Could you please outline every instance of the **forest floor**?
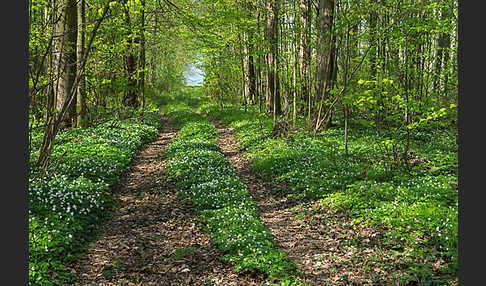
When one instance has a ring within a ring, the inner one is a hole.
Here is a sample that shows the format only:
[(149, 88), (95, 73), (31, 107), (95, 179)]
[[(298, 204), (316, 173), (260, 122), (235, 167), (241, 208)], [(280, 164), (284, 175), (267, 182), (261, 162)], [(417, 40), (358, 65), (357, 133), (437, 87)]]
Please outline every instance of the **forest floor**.
[[(253, 171), (249, 162), (240, 150), (240, 146), (233, 133), (233, 128), (227, 126), (223, 123), (210, 117), (205, 117), (215, 125), (219, 133), (217, 143), (222, 149), (223, 153), (236, 170), (238, 175), (246, 184), (248, 190), (254, 201), (258, 203), (261, 218), (272, 234), (281, 248), (297, 266), (301, 269), (305, 283), (312, 285), (397, 285), (389, 271), (384, 270), (379, 264), (397, 265), (390, 251), (383, 251), (379, 238), (382, 234), (382, 230), (376, 227), (372, 228), (351, 223), (351, 218), (344, 213), (334, 212), (323, 208), (310, 202), (302, 202), (287, 197), (290, 187), (280, 182), (273, 182), (260, 176)], [(362, 247), (350, 246), (348, 242), (356, 237), (365, 242)], [(395, 269), (397, 275), (401, 270)]]
[(233, 272), (232, 265), (217, 259), (223, 255), (220, 250), (212, 247), (208, 236), (197, 227), (195, 219), (196, 215), (188, 205), (184, 205), (177, 196), (175, 187), (166, 178), (164, 171), (167, 162), (164, 158), (163, 152), (176, 136), (175, 129), (167, 117), (163, 116), (164, 122), (163, 129), (156, 141), (146, 144), (133, 162), (131, 169), (118, 184), (116, 195), (118, 202), (112, 218), (102, 227), (98, 240), (92, 243), (83, 258), (69, 266), (70, 271), (78, 277), (77, 285), (217, 285), (260, 285), (264, 277)]
[[(98, 240), (92, 243), (83, 258), (68, 268), (78, 277), (77, 285), (261, 285), (268, 282), (263, 275), (234, 272), (230, 263), (221, 261), (222, 252), (211, 245), (210, 238), (197, 225), (196, 215), (191, 206), (183, 203), (177, 195), (177, 189), (167, 178), (164, 171), (168, 162), (163, 153), (178, 133), (167, 116), (163, 115), (163, 130), (155, 141), (146, 145), (135, 159), (130, 170), (118, 184), (116, 189), (117, 205), (112, 218), (102, 227)], [(287, 196), (290, 188), (283, 183), (271, 182), (253, 171), (250, 163), (244, 156), (231, 128), (212, 118), (208, 117), (218, 130), (218, 144), (242, 181), (244, 181), (253, 200), (257, 203), (261, 218), (270, 231), (279, 246), (302, 271), (302, 280), (311, 285), (402, 285), (390, 273), (400, 276), (402, 269), (391, 251), (385, 250), (380, 241), (382, 230), (351, 223), (351, 219), (344, 213), (334, 212), (312, 202), (298, 201)]]

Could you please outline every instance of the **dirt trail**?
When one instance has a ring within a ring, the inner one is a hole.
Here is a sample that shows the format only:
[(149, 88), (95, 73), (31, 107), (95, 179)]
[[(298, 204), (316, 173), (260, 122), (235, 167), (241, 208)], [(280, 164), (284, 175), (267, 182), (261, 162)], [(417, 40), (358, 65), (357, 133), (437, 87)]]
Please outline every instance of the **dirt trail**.
[(177, 197), (175, 188), (167, 182), (164, 173), (166, 162), (162, 152), (172, 141), (176, 135), (175, 128), (164, 115), (164, 127), (158, 138), (154, 142), (147, 144), (135, 159), (129, 172), (119, 183), (117, 193), (118, 205), (113, 218), (102, 227), (99, 239), (90, 245), (87, 255), (70, 267), (72, 273), (76, 274), (80, 281), (74, 285), (236, 285), (261, 285), (262, 277), (239, 274), (231, 270), (232, 266), (217, 259), (223, 254), (210, 245), (210, 239), (196, 226), (195, 215), (189, 206), (183, 205)]
[[(287, 198), (285, 194), (289, 188), (284, 184), (276, 182), (271, 182), (252, 172), (250, 164), (239, 151), (239, 145), (233, 133), (233, 129), (213, 118), (205, 117), (215, 125), (219, 132), (218, 144), (229, 161), (235, 168), (240, 178), (244, 181), (251, 196), (259, 205), (260, 215), (281, 248), (302, 270), (305, 282), (312, 285), (399, 285), (394, 283), (384, 282), (386, 276), (390, 277), (376, 261), (377, 256), (383, 261), (392, 262), (394, 258), (387, 253), (381, 253), (376, 243), (380, 232), (375, 229), (353, 225), (346, 215), (329, 211), (312, 211), (311, 205), (299, 206)], [(354, 239), (360, 240), (360, 247), (355, 246)], [(298, 213), (300, 218), (295, 217)]]

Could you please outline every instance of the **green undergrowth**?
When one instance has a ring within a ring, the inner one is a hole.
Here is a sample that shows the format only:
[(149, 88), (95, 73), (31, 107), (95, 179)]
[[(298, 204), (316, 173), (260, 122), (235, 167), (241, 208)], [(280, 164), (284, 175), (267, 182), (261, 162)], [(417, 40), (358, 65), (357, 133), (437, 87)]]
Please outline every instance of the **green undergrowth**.
[(185, 102), (191, 106), (195, 106), (200, 103), (203, 99), (202, 88), (201, 86), (184, 86), (176, 90), (166, 91), (154, 88), (148, 88), (146, 91), (146, 95), (147, 103), (154, 106), (161, 107), (167, 104), (171, 104), (175, 102)]
[[(221, 120), (228, 125), (234, 128), (236, 136), (251, 162), (256, 173), (278, 181), (286, 181), (293, 191), (288, 196), (305, 201), (318, 201), (322, 208), (332, 208), (348, 213), (353, 219), (355, 223), (384, 226), (386, 230), (384, 243), (392, 249), (397, 249), (414, 258), (408, 265), (410, 278), (429, 285), (439, 285), (445, 279), (457, 277), (458, 210), (457, 181), (457, 145), (454, 136), (437, 128), (415, 130), (412, 136), (411, 145), (413, 160), (412, 168), (410, 174), (403, 168), (390, 169), (384, 143), (387, 135), (383, 130), (379, 136), (376, 130), (354, 126), (349, 131), (349, 156), (346, 157), (344, 147), (344, 128), (339, 126), (331, 128), (318, 135), (315, 139), (303, 132), (292, 133), (289, 139), (282, 138), (276, 139), (271, 138), (272, 123), (271, 118), (261, 116), (254, 111), (244, 111), (231, 105), (222, 110), (219, 106), (206, 103), (200, 105), (198, 109), (202, 113)], [(441, 261), (439, 269), (432, 270), (432, 262)], [(425, 281), (440, 281), (429, 284)]]
[(226, 252), (222, 259), (234, 263), (236, 271), (258, 272), (267, 274), (269, 278), (278, 280), (282, 283), (292, 284), (298, 272), (297, 268), (276, 245), (268, 229), (263, 223), (259, 217), (256, 204), (249, 195), (245, 185), (239, 178), (234, 169), (224, 156), (216, 143), (217, 135), (217, 130), (211, 123), (200, 115), (192, 111), (188, 105), (180, 104), (168, 104), (163, 110), (173, 121), (179, 130), (178, 136), (166, 151), (169, 161), (167, 172), (168, 176), (175, 181), (181, 197), (187, 202), (192, 204), (198, 213), (203, 228), (210, 236), (213, 244)]
[(110, 120), (98, 126), (61, 131), (56, 138), (53, 147), (50, 167), (45, 176), (41, 176), (39, 170), (34, 164), (42, 138), (41, 130), (34, 130), (32, 138), (29, 183), (29, 280), (31, 285), (64, 285), (75, 278), (72, 274), (66, 272), (64, 264), (73, 259), (82, 252), (87, 242), (91, 240), (101, 222), (107, 218), (114, 203), (111, 189), (122, 174), (128, 170), (131, 161), (143, 143), (155, 140), (163, 123), (158, 113), (152, 110), (146, 110), (143, 123), (135, 119), (128, 119), (120, 121)]

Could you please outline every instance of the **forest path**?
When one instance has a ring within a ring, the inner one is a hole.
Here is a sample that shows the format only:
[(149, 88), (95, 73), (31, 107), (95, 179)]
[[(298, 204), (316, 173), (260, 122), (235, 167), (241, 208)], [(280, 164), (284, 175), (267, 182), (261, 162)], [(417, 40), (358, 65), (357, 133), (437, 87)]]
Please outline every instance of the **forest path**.
[[(302, 271), (304, 282), (313, 285), (391, 285), (387, 282), (382, 282), (387, 273), (381, 268), (370, 263), (373, 257), (384, 256), (375, 249), (379, 231), (369, 227), (353, 225), (349, 217), (342, 213), (329, 211), (315, 203), (300, 205), (301, 202), (287, 198), (289, 186), (280, 182), (272, 182), (253, 172), (249, 161), (244, 158), (233, 132), (233, 128), (227, 126), (219, 120), (205, 116), (209, 120), (215, 125), (219, 133), (217, 143), (221, 148), (228, 161), (232, 164), (241, 180), (245, 182), (248, 190), (254, 201), (258, 203), (260, 215), (265, 224), (269, 228), (277, 243), (288, 256)], [(353, 246), (352, 239), (358, 239), (365, 242), (359, 247)], [(387, 262), (391, 262), (390, 256)]]
[(196, 226), (195, 215), (191, 207), (182, 203), (176, 194), (176, 188), (169, 183), (164, 172), (167, 162), (162, 153), (176, 136), (176, 130), (167, 116), (162, 116), (164, 122), (162, 131), (156, 140), (144, 146), (133, 162), (130, 171), (120, 180), (116, 192), (117, 206), (113, 216), (102, 228), (98, 240), (90, 245), (86, 255), (68, 268), (80, 279), (75, 285), (205, 285), (261, 285), (262, 277), (239, 274), (231, 270), (231, 265), (217, 259), (223, 255), (219, 250), (211, 246), (209, 237)]

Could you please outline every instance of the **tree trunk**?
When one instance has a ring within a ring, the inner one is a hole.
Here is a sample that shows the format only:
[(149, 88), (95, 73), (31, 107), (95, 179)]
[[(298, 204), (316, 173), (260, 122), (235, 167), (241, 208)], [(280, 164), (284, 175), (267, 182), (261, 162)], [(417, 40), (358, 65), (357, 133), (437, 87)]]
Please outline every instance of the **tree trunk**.
[[(156, 43), (156, 39), (158, 20), (158, 13), (153, 13), (154, 23), (153, 21), (152, 30), (152, 43), (150, 59), (150, 83), (153, 88), (155, 85), (155, 71), (156, 67), (155, 63)], [(156, 10), (156, 1), (154, 1), (153, 8), (155, 12)]]
[(138, 104), (137, 99), (137, 69), (136, 59), (134, 53), (134, 45), (135, 41), (134, 36), (131, 30), (131, 24), (129, 6), (124, 6), (125, 23), (129, 31), (127, 35), (128, 47), (125, 58), (125, 69), (127, 80), (127, 84), (126, 89), (123, 100), (125, 106), (137, 107)]
[[(450, 34), (447, 32), (441, 32), (438, 38), (435, 71), (436, 76), (434, 82), (434, 91), (438, 94), (440, 99), (441, 92), (443, 97), (447, 97), (447, 80), (448, 82), (447, 74), (446, 70), (443, 83), (443, 88), (441, 88), (441, 80), (443, 71), (447, 68), (447, 65), (449, 57), (449, 53), (448, 49), (450, 46)], [(450, 11), (448, 6), (447, 8), (447, 4), (441, 3), (443, 5), (441, 11), (441, 20), (443, 21), (450, 17)]]
[[(371, 36), (370, 37), (370, 43), (368, 44), (372, 46), (369, 53), (370, 61), (370, 76), (371, 80), (376, 80), (377, 64), (377, 51), (376, 44), (377, 32), (377, 28), (378, 12), (374, 9), (373, 8), (369, 16), (369, 27)], [(377, 1), (376, 0), (372, 0), (372, 4), (377, 5)]]
[(279, 89), (278, 64), (278, 0), (267, 0), (267, 10), (268, 14), (267, 19), (267, 39), (268, 39), (270, 48), (268, 54), (268, 67), (269, 101), (269, 108), (276, 115), (281, 114), (280, 93)]
[(245, 112), (250, 99), (250, 89), (249, 84), (250, 80), (249, 73), (248, 50), (248, 48), (246, 42), (247, 34), (246, 36), (243, 32), (243, 35), (238, 34), (239, 42), (239, 48), (240, 60), (242, 76), (242, 91), (244, 100), (244, 104)]
[[(329, 115), (332, 112), (328, 112), (325, 102), (329, 97), (329, 93), (332, 83), (332, 78), (334, 70), (335, 48), (335, 38), (332, 34), (333, 30), (333, 17), (335, 4), (333, 0), (320, 0), (318, 14), (319, 24), (318, 28), (319, 34), (317, 46), (316, 83), (315, 87), (316, 97), (316, 101), (319, 105), (315, 129), (315, 131), (320, 128), (321, 122), (323, 122), (325, 129), (330, 124)], [(328, 114), (326, 117), (321, 119), (321, 114)]]
[(140, 40), (140, 63), (139, 82), (138, 86), (141, 94), (140, 111), (140, 117), (142, 121), (143, 119), (145, 103), (145, 71), (146, 63), (145, 40), (145, 0), (141, 0), (142, 9), (141, 12), (141, 17)]
[(263, 64), (262, 61), (262, 57), (260, 53), (258, 56), (257, 74), (258, 82), (258, 98), (259, 112), (260, 114), (263, 113), (263, 105), (264, 87), (264, 82), (262, 74), (262, 68)]
[[(84, 33), (86, 21), (85, 20), (85, 0), (78, 0), (77, 15), (78, 24), (77, 39), (77, 69), (80, 70), (81, 69), (83, 54), (84, 56), (85, 37)], [(86, 127), (88, 122), (86, 118), (85, 101), (85, 96), (86, 92), (85, 87), (85, 78), (84, 73), (81, 75), (77, 89), (77, 118), (76, 122), (78, 127)]]
[(248, 57), (247, 61), (248, 61), (249, 91), (250, 96), (252, 105), (256, 104), (257, 92), (257, 79), (255, 74), (254, 59), (253, 54), (254, 50), (252, 33), (250, 32), (248, 36)]
[[(293, 79), (293, 108), (292, 119), (293, 125), (294, 127), (296, 123), (297, 109), (297, 90), (298, 92), (297, 83), (298, 58), (297, 41), (298, 40), (297, 35), (297, 23), (294, 19), (293, 30), (293, 43), (292, 45), (294, 58)], [(293, 2), (294, 11), (293, 18), (297, 20), (297, 12), (296, 1)]]
[[(62, 17), (56, 26), (56, 34), (59, 36), (56, 45), (54, 60), (54, 65), (56, 71), (54, 85), (55, 106), (58, 113), (62, 108), (62, 107), (68, 99), (69, 94), (73, 86), (76, 73), (76, 60), (77, 20), (77, 9), (76, 0), (63, 0), (59, 6), (59, 12)], [(63, 128), (75, 126), (75, 102), (68, 107), (68, 111), (61, 121), (61, 128)]]
[(301, 10), (300, 23), (301, 32), (300, 43), (300, 68), (301, 90), (301, 98), (303, 102), (308, 103), (310, 96), (309, 82), (310, 72), (310, 36), (311, 4), (311, 0), (301, 0), (300, 5)]

